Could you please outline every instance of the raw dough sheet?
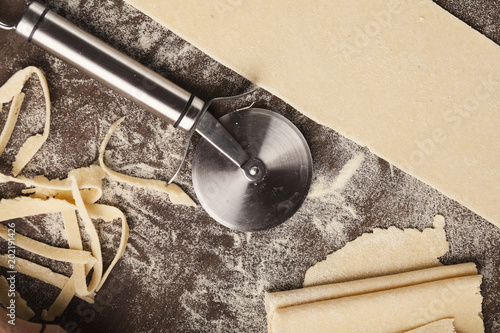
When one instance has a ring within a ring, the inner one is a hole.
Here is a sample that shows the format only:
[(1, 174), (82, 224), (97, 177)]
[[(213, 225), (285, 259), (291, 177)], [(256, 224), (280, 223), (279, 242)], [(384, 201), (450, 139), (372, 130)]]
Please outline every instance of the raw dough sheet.
[(498, 46), (429, 0), (409, 1), (398, 0), (312, 1), (254, 0), (211, 1), (177, 0), (163, 1), (126, 0), (217, 60), (286, 101), (311, 118), (366, 146), (386, 160), (446, 194), (500, 227), (500, 150), (495, 148), (500, 141), (500, 50)]
[(475, 275), (436, 281), (383, 291), (289, 307), (276, 310), (271, 325), (274, 333), (279, 333), (352, 332), (377, 333), (392, 332), (404, 332), (444, 318), (454, 318), (456, 328), (459, 332), (476, 333), (484, 332), (483, 322), (480, 315), (482, 298), (480, 292), (481, 276)]
[[(446, 318), (454, 318), (459, 332), (483, 332), (484, 328), (481, 315), (481, 306), (482, 298), (478, 291), (481, 280), (474, 263), (445, 266), (440, 266), (438, 258), (443, 256), (449, 248), (444, 229), (445, 223), (443, 216), (437, 215), (434, 219), (434, 228), (427, 228), (421, 232), (415, 229), (406, 229), (402, 230), (391, 227), (387, 230), (375, 229), (373, 233), (367, 233), (348, 243), (341, 249), (329, 255), (326, 260), (311, 267), (306, 273), (304, 284), (305, 288), (266, 294), (265, 300), (269, 332), (277, 333), (282, 332), (404, 332), (423, 326), (420, 331), (432, 331), (437, 324), (439, 330), (453, 332), (453, 322), (434, 324), (429, 327), (423, 325)], [(359, 321), (361, 313), (364, 320)]]
[(438, 215), (434, 217), (433, 228), (426, 228), (421, 232), (416, 229), (399, 229), (392, 226), (386, 230), (375, 228), (372, 233), (367, 233), (348, 243), (340, 250), (328, 255), (327, 259), (309, 268), (305, 275), (303, 287), (363, 279), (433, 267), (441, 265), (438, 259), (447, 253), (449, 249), (449, 244), (446, 239), (445, 226), (445, 221), (443, 216)]

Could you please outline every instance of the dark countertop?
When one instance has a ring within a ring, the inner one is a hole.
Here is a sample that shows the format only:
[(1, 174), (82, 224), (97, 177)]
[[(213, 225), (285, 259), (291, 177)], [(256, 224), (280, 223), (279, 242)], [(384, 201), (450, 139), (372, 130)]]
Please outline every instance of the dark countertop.
[[(55, 321), (70, 332), (215, 332), (262, 332), (266, 331), (263, 292), (299, 288), (307, 268), (362, 234), (376, 227), (429, 228), (435, 214), (445, 215), (451, 250), (442, 260), (445, 264), (474, 261), (484, 276), (482, 287), (483, 311), (487, 332), (500, 332), (500, 287), (497, 276), (500, 269), (500, 230), (459, 204), (406, 174), (330, 129), (318, 125), (266, 91), (260, 90), (255, 97), (215, 106), (212, 111), (219, 116), (255, 101), (255, 106), (271, 109), (284, 115), (297, 125), (309, 143), (314, 161), (313, 189), (325, 194), (309, 197), (294, 217), (279, 227), (266, 232), (250, 234), (231, 231), (214, 222), (200, 207), (192, 208), (172, 205), (166, 196), (106, 180), (102, 202), (118, 206), (127, 216), (131, 231), (128, 249), (92, 305), (74, 297), (65, 313)], [(50, 178), (65, 177), (71, 169), (92, 164), (97, 160), (99, 146), (110, 124), (122, 116), (127, 116), (109, 145), (106, 160), (109, 166), (124, 173), (147, 178), (169, 179), (175, 169), (187, 136), (100, 84), (20, 38), (13, 32), (0, 31), (0, 83), (4, 82), (16, 71), (30, 65), (38, 66), (46, 74), (51, 94), (53, 110), (50, 138), (22, 173), (27, 176), (43, 174)], [(147, 17), (119, 0), (45, 0), (56, 12), (203, 99), (241, 93), (250, 87), (251, 83), (213, 60)], [(500, 44), (500, 2), (492, 0), (438, 0), (441, 6)], [(31, 80), (27, 88), (29, 97), (21, 114), (13, 139), (0, 159), (0, 171), (9, 172), (13, 158), (23, 140), (42, 129), (43, 109), (36, 84)], [(18, 221), (19, 232), (59, 246), (66, 246), (61, 229), (62, 223), (57, 216), (39, 216)], [(33, 320), (40, 321), (40, 310), (49, 308), (59, 290), (27, 277), (19, 275), (18, 290), (38, 315)], [(356, 156), (364, 161), (342, 191), (334, 193), (324, 189), (335, 179), (347, 162)], [(118, 239), (119, 225), (99, 223), (105, 253), (105, 262), (109, 263)], [(177, 183), (195, 199), (188, 162)], [(32, 257), (23, 251), (18, 254), (52, 267), (57, 271), (70, 275), (70, 266)], [(20, 194), (21, 186), (3, 183), (0, 187), (0, 198), (9, 198)], [(6, 121), (5, 105), (0, 124)], [(3, 241), (0, 250), (4, 253)]]

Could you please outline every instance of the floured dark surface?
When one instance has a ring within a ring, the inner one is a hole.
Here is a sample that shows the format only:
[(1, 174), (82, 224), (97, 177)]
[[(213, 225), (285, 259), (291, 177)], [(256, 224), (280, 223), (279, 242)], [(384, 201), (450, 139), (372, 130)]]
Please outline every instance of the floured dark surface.
[[(102, 201), (121, 208), (128, 218), (131, 234), (127, 250), (91, 306), (75, 297), (62, 317), (55, 321), (71, 332), (200, 332), (262, 332), (266, 331), (263, 295), (265, 290), (273, 291), (300, 287), (306, 269), (356, 237), (377, 227), (423, 228), (431, 225), (433, 216), (438, 213), (445, 216), (451, 249), (442, 261), (446, 263), (476, 261), (484, 278), (482, 292), (484, 297), (483, 310), (487, 332), (500, 332), (500, 287), (497, 276), (500, 269), (500, 230), (460, 205), (388, 164), (352, 142), (306, 118), (262, 89), (255, 97), (215, 107), (214, 112), (220, 115), (256, 102), (255, 106), (271, 109), (284, 115), (297, 125), (310, 144), (315, 166), (311, 194), (297, 214), (282, 226), (264, 233), (248, 234), (230, 231), (210, 219), (202, 209), (173, 206), (166, 196), (113, 182), (106, 182)], [(5, 82), (14, 72), (28, 65), (39, 66), (47, 76), (53, 105), (53, 114), (49, 139), (22, 173), (27, 176), (44, 174), (51, 178), (66, 176), (69, 170), (95, 163), (98, 148), (110, 124), (122, 116), (128, 116), (109, 143), (106, 159), (109, 166), (124, 173), (147, 178), (169, 179), (179, 162), (186, 136), (83, 74), (26, 42), (12, 32), (0, 31), (0, 83)], [(54, 0), (45, 2), (58, 13), (203, 99), (240, 93), (251, 87), (251, 83), (225, 68), (137, 11), (117, 0)], [(500, 3), (490, 1), (440, 0), (439, 4), (500, 44)], [(29, 97), (13, 139), (0, 159), (0, 170), (8, 173), (15, 153), (27, 137), (42, 129), (43, 109), (41, 98)], [(54, 215), (17, 221), (18, 231), (54, 245), (65, 246), (60, 217)], [(42, 309), (49, 308), (59, 290), (24, 276), (19, 276), (17, 289), (37, 314), (36, 322)], [(118, 242), (119, 224), (100, 225), (105, 257), (108, 263)], [(189, 162), (178, 180), (178, 184), (194, 198)], [(31, 257), (25, 252), (19, 252), (19, 256), (32, 258), (65, 274), (71, 271), (69, 266)], [(0, 185), (0, 198), (19, 195), (22, 186)], [(31, 80), (28, 91), (37, 96), (40, 92), (35, 80)], [(6, 118), (5, 106), (0, 118), (2, 126)], [(5, 251), (5, 242), (0, 242), (0, 250)]]

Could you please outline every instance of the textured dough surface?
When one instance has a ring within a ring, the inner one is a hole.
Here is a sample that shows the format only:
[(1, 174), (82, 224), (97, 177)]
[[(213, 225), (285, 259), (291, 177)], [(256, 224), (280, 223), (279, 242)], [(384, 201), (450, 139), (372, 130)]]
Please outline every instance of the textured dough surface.
[(158, 21), (220, 62), (281, 98), (308, 116), (364, 146), (391, 163), (444, 193), (500, 227), (500, 149), (493, 149), (500, 140), (500, 49), (496, 44), (448, 13), (430, 0), (412, 1), (395, 0), (311, 1), (256, 0), (252, 1), (214, 1), (172, 0), (166, 1), (124, 0)]
[(271, 322), (276, 309), (340, 298), (393, 289), (417, 284), (470, 275), (477, 275), (477, 270), (474, 263), (466, 263), (466, 264), (443, 266), (391, 275), (346, 282), (316, 286), (293, 290), (271, 293), (266, 293), (266, 311), (268, 315), (268, 322)]
[(12, 219), (31, 216), (41, 214), (45, 214), (56, 213), (65, 210), (76, 210), (76, 206), (66, 201), (53, 198), (51, 198), (44, 200), (37, 198), (21, 197), (10, 199), (4, 199), (0, 200), (0, 222), (6, 221)]
[(326, 260), (318, 263), (307, 270), (304, 281), (304, 287), (323, 284), (350, 281), (427, 268), (441, 265), (438, 258), (444, 255), (449, 249), (449, 244), (446, 239), (444, 216), (437, 215), (434, 219), (434, 228), (426, 228), (421, 232), (416, 229), (407, 229), (403, 230), (392, 227), (388, 229), (374, 229), (373, 233), (366, 233), (349, 243), (340, 250), (329, 255)]
[(480, 316), (482, 299), (480, 292), (481, 276), (475, 275), (448, 279), (383, 291), (290, 307), (276, 310), (275, 314), (271, 323), (274, 333), (342, 332), (360, 332), (369, 333), (402, 332), (445, 318), (454, 318), (457, 331), (471, 333), (485, 332), (483, 322)]
[(404, 333), (454, 333), (456, 332), (454, 324), (454, 320), (451, 318), (447, 319), (444, 319), (430, 323), (426, 325), (422, 326), (406, 332)]
[[(444, 216), (436, 215), (434, 219), (434, 228), (428, 228), (421, 231), (414, 229), (401, 230), (393, 227), (385, 230), (375, 229), (373, 233), (366, 233), (347, 244), (341, 249), (329, 255), (326, 260), (315, 265), (306, 272), (304, 288), (300, 289), (266, 294), (265, 300), (269, 333), (313, 332), (404, 332), (418, 328), (417, 332), (454, 332), (453, 323), (459, 332), (484, 332), (484, 327), (481, 315), (482, 298), (480, 294), (481, 275), (477, 275), (475, 263), (442, 266), (438, 259), (448, 251), (449, 247), (444, 229)], [(433, 323), (448, 318), (453, 318), (450, 329), (448, 322)]]

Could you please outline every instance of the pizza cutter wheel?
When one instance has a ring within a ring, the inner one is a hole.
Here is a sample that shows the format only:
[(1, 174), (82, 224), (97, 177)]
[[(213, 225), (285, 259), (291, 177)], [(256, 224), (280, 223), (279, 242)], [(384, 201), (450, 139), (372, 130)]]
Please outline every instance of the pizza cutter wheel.
[[(193, 183), (200, 202), (207, 212), (218, 222), (230, 228), (243, 231), (255, 231), (268, 229), (279, 225), (295, 213), (307, 196), (312, 176), (312, 159), (307, 143), (296, 127), (285, 118), (269, 110), (250, 108), (225, 115), (218, 121), (207, 111), (211, 102), (240, 97), (218, 98), (205, 102), (74, 25), (37, 2), (30, 2), (15, 26), (0, 22), (0, 28), (14, 31), (19, 35), (72, 65), (178, 128), (190, 133), (189, 142), (196, 131), (202, 138), (196, 149), (193, 164)], [(180, 167), (169, 183), (173, 180), (182, 166), (182, 162)]]
[(249, 155), (247, 163), (241, 168), (233, 163), (206, 140), (202, 139), (197, 145), (192, 164), (193, 185), (200, 203), (213, 218), (224, 226), (241, 231), (255, 231), (268, 229), (279, 225), (294, 214), (307, 196), (312, 176), (312, 158), (306, 141), (297, 128), (288, 120), (279, 114), (265, 109), (251, 108), (227, 114), (218, 120), (221, 124)]

